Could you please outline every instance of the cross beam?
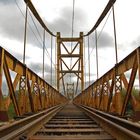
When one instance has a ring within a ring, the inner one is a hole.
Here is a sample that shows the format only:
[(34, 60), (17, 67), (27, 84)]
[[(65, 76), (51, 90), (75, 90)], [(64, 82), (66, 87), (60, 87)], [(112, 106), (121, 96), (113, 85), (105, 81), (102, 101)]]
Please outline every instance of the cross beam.
[[(69, 74), (73, 73), (77, 79), (77, 81), (81, 80), (81, 92), (84, 88), (84, 79), (83, 62), (83, 33), (81, 32), (79, 37), (73, 38), (63, 38), (60, 36), (60, 32), (58, 32), (57, 35), (57, 88), (60, 92), (60, 82), (64, 83), (62, 84), (64, 93), (66, 95), (65, 91), (65, 87), (67, 83), (67, 81), (64, 81), (64, 77), (68, 74)], [(66, 58), (74, 58), (78, 60), (71, 66), (68, 65), (66, 61)], [(76, 43), (74, 47), (73, 45), (73, 49), (72, 47), (70, 52), (69, 48), (70, 46), (64, 43), (70, 43), (74, 42)], [(76, 52), (76, 55), (74, 52), (77, 48), (78, 52)], [(66, 68), (64, 69), (62, 66), (63, 63)], [(78, 83), (76, 86), (76, 90), (78, 87)], [(62, 49), (65, 50), (65, 54), (62, 50)]]

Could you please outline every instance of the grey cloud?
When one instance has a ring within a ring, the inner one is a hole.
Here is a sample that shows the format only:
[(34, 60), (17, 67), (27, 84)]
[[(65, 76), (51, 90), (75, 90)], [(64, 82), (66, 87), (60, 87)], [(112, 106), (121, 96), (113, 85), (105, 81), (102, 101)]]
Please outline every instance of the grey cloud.
[(24, 20), (16, 4), (17, 3), (19, 7), (20, 7), (23, 12), (25, 12), (25, 8), (24, 7), (25, 5), (23, 1), (15, 0), (1, 0), (0, 3), (0, 18), (1, 16), (0, 22), (1, 20), (0, 25), (1, 25), (0, 28), (3, 32), (2, 33), (6, 35), (11, 35), (11, 39), (12, 37), (14, 38), (15, 34), (18, 38), (20, 36), (19, 31), (21, 31), (22, 33), (24, 22)]
[[(72, 8), (70, 7), (67, 7), (63, 8), (60, 14), (59, 18), (55, 19), (51, 24), (50, 22), (50, 29), (54, 31), (58, 31), (61, 32), (62, 36), (71, 36), (72, 28)], [(77, 32), (79, 37), (79, 32), (81, 31), (82, 27), (82, 26), (86, 24), (85, 21), (86, 23), (86, 14), (81, 9), (77, 8), (75, 10), (74, 26), (74, 32), (75, 34), (73, 35), (77, 35)]]
[[(0, 2), (0, 18), (1, 16), (0, 23), (0, 30), (1, 34), (0, 35), (8, 38), (9, 39), (13, 40), (17, 40), (23, 43), (24, 41), (24, 36), (25, 18), (25, 5), (24, 1), (16, 2), (18, 2), (18, 5), (22, 11), (24, 15), (24, 17), (21, 13), (14, 0), (11, 0), (11, 4), (8, 4), (8, 2)], [(34, 45), (38, 47), (42, 47), (42, 42), (39, 35), (38, 34), (35, 26), (34, 25), (30, 16), (28, 16), (28, 23), (30, 23), (26, 26), (28, 27), (27, 32), (27, 43)], [(43, 39), (43, 30), (36, 20), (37, 19), (33, 18), (42, 37)], [(41, 45), (40, 43), (41, 41)]]
[[(21, 54), (12, 50), (9, 52), (17, 59), (22, 62), (23, 62), (23, 54)], [(29, 59), (31, 57), (27, 56), (26, 55), (26, 59)]]
[(27, 66), (37, 73), (42, 72), (43, 64), (39, 63), (31, 63)]
[[(9, 6), (4, 7), (4, 6), (2, 7), (1, 5), (0, 12), (1, 21), (0, 24), (0, 30), (2, 35), (7, 37), (11, 39), (16, 39), (21, 41), (23, 37), (24, 22), (23, 17), (22, 19), (20, 15), (13, 6), (7, 5)], [(10, 10), (7, 10), (8, 9)]]
[[(24, 19), (14, 1), (15, 0), (8, 0), (7, 2), (4, 0), (2, 0), (0, 3), (1, 8), (0, 11), (1, 22), (0, 23), (0, 31), (2, 35), (7, 37), (10, 39), (15, 39), (21, 42), (23, 42), (24, 34)], [(53, 22), (49, 23), (48, 22), (44, 20), (44, 22), (46, 22), (50, 30), (54, 32), (54, 33), (58, 31), (62, 33), (60, 34), (63, 36), (71, 36), (72, 16), (72, 8), (70, 7), (64, 7), (60, 13), (60, 14), (59, 18), (56, 18)], [(74, 33), (74, 36), (79, 36), (79, 32), (82, 31), (87, 23), (86, 22), (86, 14), (82, 9), (76, 8), (75, 11)], [(42, 42), (40, 38), (32, 21), (30, 15), (28, 20), (30, 24), (30, 27), (28, 25), (27, 39), (27, 43), (29, 43), (38, 47), (42, 47)], [(113, 40), (111, 36), (105, 32), (102, 32), (102, 33), (99, 39), (98, 46), (101, 47), (109, 47), (113, 44)], [(22, 0), (22, 2), (17, 1), (24, 14), (25, 14), (25, 4)], [(35, 20), (39, 31), (41, 36), (43, 36), (43, 30), (41, 26), (39, 24), (34, 17), (34, 21)], [(50, 41), (46, 41), (46, 46), (49, 47), (50, 47)], [(50, 36), (46, 35), (46, 40), (50, 40)], [(92, 43), (96, 41), (95, 40), (93, 36), (94, 41), (91, 40), (91, 46), (93, 46)], [(38, 39), (34, 36), (34, 32), (37, 37)], [(30, 28), (31, 27), (33, 29), (33, 33)], [(8, 4), (9, 1), (12, 4)]]
[[(19, 53), (14, 50), (10, 49), (9, 50), (5, 49), (5, 47), (4, 46), (0, 46), (1, 47), (3, 48), (12, 55), (18, 60), (21, 62), (23, 61), (23, 54)], [(26, 55), (26, 59), (29, 59), (31, 57), (27, 56)]]
[[(14, 1), (16, 0), (1, 0), (0, 3), (1, 3), (5, 5), (14, 4)], [(17, 0), (15, 1), (20, 1), (18, 0)]]
[[(106, 32), (102, 32), (101, 35), (99, 31), (97, 34), (99, 35), (97, 42), (98, 48), (112, 47), (114, 42), (113, 38)], [(89, 36), (89, 47), (92, 48), (96, 46), (95, 42), (96, 44), (95, 37), (95, 33), (94, 32), (90, 35)], [(84, 41), (85, 47), (88, 47), (88, 37), (85, 37)]]
[(135, 40), (130, 44), (135, 47), (136, 47), (140, 46), (140, 36), (139, 36), (135, 39), (137, 40)]
[[(11, 1), (12, 5), (2, 1), (0, 4), (1, 5), (0, 14), (1, 19), (0, 26), (0, 31), (2, 35), (7, 37), (11, 39), (15, 39), (21, 42), (23, 42), (24, 38), (24, 24), (25, 20), (23, 16), (21, 14), (18, 8), (14, 2), (14, 1), (15, 0)], [(49, 27), (49, 29), (55, 33), (55, 32), (60, 31), (62, 36), (71, 36), (72, 16), (72, 8), (70, 7), (65, 7), (67, 8), (63, 8), (58, 19), (57, 17), (52, 23), (48, 23), (48, 22), (44, 20), (44, 21)], [(38, 47), (42, 47), (42, 42), (36, 30), (36, 28), (31, 20), (31, 18), (32, 17), (28, 16), (28, 20), (30, 24), (29, 26), (28, 24), (27, 39), (27, 43), (29, 43)], [(74, 33), (74, 36), (79, 36), (79, 32), (83, 29), (83, 26), (86, 25), (86, 14), (82, 9), (76, 8), (75, 11)], [(41, 36), (43, 36), (43, 30), (41, 26), (39, 24), (34, 17), (35, 24), (36, 23)], [(25, 3), (23, 2), (19, 2), (18, 0), (18, 4), (25, 15)], [(46, 46), (48, 47), (52, 46), (50, 44), (50, 36), (46, 35)], [(1, 4), (3, 3), (7, 4), (5, 5)], [(33, 33), (31, 30), (32, 27)], [(7, 0), (9, 1), (11, 0)], [(35, 36), (34, 34), (35, 32)], [(37, 36), (37, 40), (36, 38)]]
[[(23, 59), (23, 55), (16, 52), (11, 53), (14, 54), (13, 56), (18, 59), (18, 60), (22, 62)], [(30, 57), (26, 56), (26, 60), (27, 59)]]
[[(37, 73), (42, 73), (43, 65), (42, 63), (33, 63), (35, 62), (31, 63), (27, 66)], [(50, 76), (51, 67), (49, 65), (45, 64), (45, 71), (47, 77), (48, 73)], [(53, 75), (55, 71), (53, 67), (52, 69), (52, 73)]]
[[(30, 69), (34, 71), (34, 72), (42, 77), (43, 65), (42, 63), (30, 63), (28, 66)], [(45, 71), (44, 75), (45, 73), (44, 77), (45, 81), (50, 84), (51, 84), (51, 73), (50, 75), (51, 67), (49, 65), (45, 64)], [(52, 72), (52, 86), (55, 87), (56, 86), (55, 75), (55, 71), (53, 67)]]
[(109, 33), (103, 32), (102, 33), (99, 39), (98, 38), (98, 43), (99, 47), (109, 47), (113, 46), (113, 38), (108, 34)]
[[(1, 20), (0, 23), (0, 29), (1, 35), (13, 40), (13, 39), (23, 42), (24, 38), (24, 24), (25, 20), (23, 16), (20, 12), (14, 1), (7, 0), (12, 4), (7, 4), (9, 3), (4, 1), (0, 2), (0, 8), (1, 6), (0, 13)], [(71, 28), (72, 12), (72, 8), (68, 7), (64, 8), (63, 8), (61, 12), (60, 18), (55, 19), (52, 23), (48, 23), (48, 22), (44, 20), (48, 25), (50, 30), (54, 32), (60, 31), (62, 34), (62, 36), (71, 36)], [(28, 20), (30, 24), (29, 26), (28, 24), (27, 39), (27, 43), (29, 43), (38, 47), (42, 47), (41, 45), (42, 42), (36, 30), (36, 28), (33, 23), (30, 16), (28, 16)], [(75, 8), (75, 16), (74, 33), (78, 34), (79, 37), (79, 33), (82, 27), (82, 25), (81, 23), (85, 24), (85, 13), (80, 9)], [(34, 20), (36, 24), (41, 36), (43, 37), (43, 30), (41, 26), (39, 24), (34, 17)], [(18, 3), (25, 16), (25, 3), (23, 2)], [(50, 41), (47, 41), (46, 44), (47, 47), (50, 47)], [(46, 40), (50, 40), (50, 38), (47, 34), (46, 36)], [(31, 30), (32, 27), (33, 33)], [(4, 2), (5, 4), (5, 5), (3, 4)], [(35, 32), (35, 36), (34, 34)], [(36, 38), (37, 36), (37, 40)]]
[[(112, 37), (106, 32), (102, 32), (101, 35), (99, 31), (97, 34), (99, 35), (97, 42), (98, 47), (101, 48), (108, 47), (112, 47), (113, 46), (113, 42), (114, 42)], [(89, 44), (91, 48), (95, 47), (95, 34), (94, 33), (90, 35), (89, 38)], [(86, 48), (88, 45), (88, 41), (87, 36), (85, 40)]]

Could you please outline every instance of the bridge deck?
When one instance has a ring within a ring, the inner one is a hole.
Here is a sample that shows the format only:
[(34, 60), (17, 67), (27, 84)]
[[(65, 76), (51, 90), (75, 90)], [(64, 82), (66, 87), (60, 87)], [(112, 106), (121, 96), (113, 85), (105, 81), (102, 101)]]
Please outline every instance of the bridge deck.
[(35, 135), (31, 137), (31, 140), (42, 140), (46, 139), (53, 140), (71, 140), (96, 140), (106, 139), (111, 140), (113, 139), (113, 137), (104, 131), (95, 121), (90, 118), (76, 106), (70, 103), (71, 104), (66, 105), (63, 109), (54, 116), (50, 121), (43, 125), (43, 127), (35, 133)]

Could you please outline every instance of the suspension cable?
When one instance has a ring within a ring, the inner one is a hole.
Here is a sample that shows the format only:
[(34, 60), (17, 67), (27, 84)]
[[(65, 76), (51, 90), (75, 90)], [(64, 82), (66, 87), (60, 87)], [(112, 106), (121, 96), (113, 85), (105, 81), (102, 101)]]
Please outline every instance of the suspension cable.
[(84, 37), (89, 35), (95, 31), (100, 24), (107, 14), (108, 12), (114, 4), (116, 1), (117, 0), (110, 0), (106, 6), (102, 13), (98, 19), (96, 23), (93, 27), (88, 33), (84, 35)]
[(90, 52), (90, 48), (89, 35), (88, 37), (88, 63), (89, 75), (89, 86), (90, 84), (90, 54), (89, 56)]
[(72, 17), (72, 36), (73, 38), (74, 30), (74, 23), (75, 11), (75, 0), (73, 0), (73, 4)]
[[(51, 57), (46, 47), (45, 46), (45, 50), (46, 54), (48, 57), (51, 63)], [(54, 62), (52, 60), (52, 64), (55, 66)]]
[(44, 76), (45, 68), (44, 70), (45, 66), (44, 67), (45, 64), (45, 29), (43, 32), (43, 71), (42, 76), (44, 80)]
[(117, 43), (116, 30), (115, 17), (114, 6), (112, 6), (113, 16), (113, 21), (114, 31), (114, 35), (115, 45), (115, 49), (116, 61), (116, 65), (118, 62), (118, 56), (117, 47)]
[[(98, 69), (99, 65), (98, 62), (99, 64), (98, 59), (98, 47), (97, 49), (98, 44), (97, 43), (100, 37), (102, 32), (105, 27), (105, 25), (106, 25), (111, 13), (111, 9), (108, 15), (102, 28), (100, 32), (98, 33), (100, 34), (97, 34), (97, 30), (95, 30), (95, 41), (96, 55), (96, 65), (97, 77), (98, 80), (99, 76), (99, 67)], [(89, 59), (94, 49), (94, 46), (93, 48), (89, 54), (88, 53), (88, 58), (85, 63), (86, 66), (87, 62), (89, 63)], [(88, 37), (89, 37), (89, 36), (88, 35)]]
[(97, 30), (95, 30), (95, 36), (96, 48), (96, 63), (97, 75), (97, 80), (99, 78), (99, 74), (98, 65), (98, 44), (97, 39), (98, 41), (97, 34)]
[(103, 30), (105, 27), (110, 16), (111, 12), (111, 9), (108, 15), (102, 28), (101, 31), (100, 31), (98, 36), (97, 37), (98, 40), (101, 34), (102, 34)]
[(38, 28), (33, 18), (33, 16), (32, 16), (30, 11), (29, 10), (29, 14), (34, 25), (36, 29), (41, 41), (42, 41), (42, 38)]
[[(84, 74), (85, 72), (84, 76), (85, 76), (84, 80), (85, 78), (85, 88), (86, 88), (86, 63), (84, 60)], [(86, 60), (85, 49), (86, 48), (85, 45), (85, 37), (84, 39), (84, 59), (85, 60)]]
[[(106, 25), (111, 13), (111, 9), (108, 15), (102, 28), (97, 37), (97, 41), (98, 41), (104, 28), (105, 28), (105, 24)], [(89, 55), (91, 56), (92, 53), (94, 49), (94, 47), (93, 47)], [(87, 63), (88, 59), (84, 62)]]
[(26, 4), (26, 8), (25, 19), (25, 24), (24, 37), (24, 45), (23, 58), (23, 62), (25, 65), (25, 59), (26, 55), (25, 57), (26, 53), (25, 55), (26, 51), (26, 47), (27, 35), (27, 30), (28, 16), (28, 4)]
[[(33, 29), (30, 23), (27, 21), (28, 24), (31, 31), (38, 42), (41, 47), (42, 45), (42, 44), (40, 40), (38, 38), (33, 30)], [(19, 6), (16, 0), (14, 0), (16, 4), (16, 5), (20, 12), (23, 17), (24, 19), (25, 17), (25, 16), (23, 12)]]
[[(33, 30), (33, 29), (30, 23), (29, 22), (28, 20), (27, 22), (31, 31), (38, 42), (40, 46), (42, 46), (42, 42), (41, 44), (42, 38), (41, 40), (41, 41), (40, 41)], [(18, 4), (16, 0), (14, 0), (16, 4), (16, 5), (20, 12), (23, 17), (24, 19), (25, 17), (25, 16), (23, 12)], [(45, 47), (44, 49), (45, 49), (46, 56), (47, 55), (51, 62), (51, 58), (49, 53), (47, 49), (45, 44), (44, 43)], [(52, 62), (54, 66), (56, 65)], [(34, 26), (37, 24), (34, 22), (35, 23)], [(34, 20), (35, 19), (31, 20), (34, 21)], [(39, 29), (37, 28), (36, 28), (37, 30)], [(36, 25), (36, 27), (37, 27), (37, 26)], [(41, 37), (40, 36), (40, 38), (41, 38)], [(47, 53), (46, 54), (46, 52), (47, 52)]]
[[(40, 40), (42, 40), (39, 30), (30, 12), (29, 11), (30, 15), (30, 16), (34, 25), (36, 29), (38, 34), (39, 34)], [(53, 60), (52, 60), (50, 55), (48, 55), (51, 61), (51, 65), (52, 63), (54, 66), (55, 68), (55, 64), (54, 64)], [(52, 38), (53, 36), (51, 34), (51, 47), (52, 45)], [(48, 50), (47, 53), (49, 54)], [(45, 30), (45, 29), (44, 28), (44, 30)], [(47, 48), (46, 49), (47, 51)], [(51, 51), (51, 53), (52, 53), (52, 52)]]
[(53, 43), (53, 36), (51, 36), (51, 72), (50, 70), (51, 74), (50, 83), (52, 86), (52, 51), (53, 47), (52, 49)]
[[(72, 31), (71, 36), (73, 39), (74, 31), (74, 24), (75, 10), (75, 0), (73, 0), (72, 13)], [(72, 57), (70, 60), (70, 70), (72, 66)], [(71, 41), (71, 53), (72, 51), (72, 47), (73, 43)], [(71, 82), (71, 72), (70, 74), (70, 84)]]
[(51, 35), (55, 37), (57, 36), (53, 34), (48, 28), (45, 24), (40, 16), (32, 3), (31, 0), (24, 0), (27, 5), (28, 3), (28, 6), (31, 11), (40, 24), (46, 31), (47, 32)]
[(55, 86), (57, 89), (57, 38), (55, 38)]
[[(33, 18), (30, 12), (29, 11), (30, 16), (35, 27), (39, 35), (41, 42), (39, 40), (32, 28), (32, 27), (28, 21), (26, 22), (28, 23), (31, 30), (35, 37), (38, 41), (41, 47), (42, 45), (41, 46), (42, 42), (41, 44), (42, 40), (42, 39), (39, 31)], [(43, 49), (43, 60), (45, 56), (44, 55), (45, 50), (47, 53), (47, 55), (51, 62), (51, 64), (53, 64), (55, 68), (55, 65), (50, 57), (49, 53), (46, 47), (45, 48), (45, 44), (44, 42)], [(25, 18), (24, 14), (23, 13), (16, 0), (15, 1), (16, 5), (18, 8), (23, 17)], [(44, 77), (44, 59), (43, 61), (43, 79)], [(23, 57), (23, 61), (25, 64), (25, 53)], [(27, 7), (27, 4), (26, 5)], [(44, 28), (44, 30), (45, 30), (45, 29)], [(44, 40), (43, 39), (43, 41), (44, 41)], [(24, 46), (24, 48), (25, 48), (25, 47)], [(25, 49), (24, 50), (25, 52)], [(51, 73), (52, 73), (52, 72), (51, 71)], [(51, 77), (52, 77), (52, 76), (51, 75)]]

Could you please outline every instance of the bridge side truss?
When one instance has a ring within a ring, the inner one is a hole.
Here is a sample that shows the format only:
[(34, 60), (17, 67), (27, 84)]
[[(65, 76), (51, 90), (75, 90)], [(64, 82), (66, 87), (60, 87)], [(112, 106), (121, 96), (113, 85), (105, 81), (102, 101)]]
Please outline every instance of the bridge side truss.
[[(0, 116), (2, 112), (3, 112), (7, 113), (9, 109), (10, 104), (12, 104), (14, 108), (15, 114), (15, 115), (20, 116), (26, 113), (34, 113), (39, 111), (56, 105), (61, 103), (67, 99), (58, 92), (58, 91), (51, 86), (43, 79), (36, 74), (24, 64), (22, 63), (9, 53), (1, 47), (0, 48)], [(6, 91), (2, 89), (4, 81), (8, 88), (8, 93), (5, 93)], [(6, 98), (3, 96), (7, 94)]]

